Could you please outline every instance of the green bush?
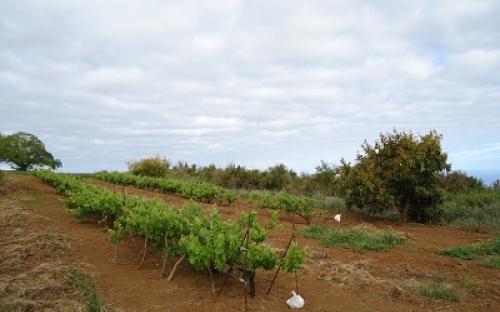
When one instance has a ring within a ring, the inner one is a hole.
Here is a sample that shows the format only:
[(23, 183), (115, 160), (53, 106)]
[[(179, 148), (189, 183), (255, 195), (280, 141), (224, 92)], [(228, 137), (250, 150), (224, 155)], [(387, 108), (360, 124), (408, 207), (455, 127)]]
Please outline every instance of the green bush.
[(444, 201), (440, 206), (435, 219), (442, 224), (450, 224), (459, 228), (472, 231), (491, 232), (497, 233), (500, 232), (500, 192), (496, 191), (486, 190), (484, 191), (478, 191), (462, 193), (450, 193), (446, 194)]
[(348, 248), (356, 250), (385, 251), (404, 243), (405, 239), (392, 230), (380, 230), (372, 226), (362, 224), (360, 225), (338, 229), (334, 228), (327, 228), (316, 225), (312, 225), (304, 229), (299, 231), (299, 234), (305, 237), (317, 239), (325, 246), (339, 245)]
[(164, 177), (167, 175), (170, 165), (169, 161), (165, 158), (156, 157), (152, 158), (148, 158), (133, 162), (129, 164), (129, 172), (135, 175), (155, 177)]

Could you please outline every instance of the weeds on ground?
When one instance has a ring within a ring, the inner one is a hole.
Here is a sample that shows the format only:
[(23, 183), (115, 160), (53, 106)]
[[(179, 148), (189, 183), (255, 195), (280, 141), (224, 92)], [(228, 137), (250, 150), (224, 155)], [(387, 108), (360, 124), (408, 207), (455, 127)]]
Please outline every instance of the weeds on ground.
[(433, 300), (444, 300), (457, 301), (461, 298), (460, 294), (452, 285), (444, 283), (430, 283), (432, 284), (427, 284), (419, 287), (418, 290), (421, 295)]
[(500, 269), (500, 256), (496, 255), (495, 256), (491, 256), (484, 258), (486, 259), (482, 262), (482, 266), (489, 268), (496, 269)]
[(482, 243), (471, 246), (461, 247), (456, 247), (440, 250), (439, 254), (457, 258), (464, 260), (473, 260), (479, 256), (486, 255), (500, 255), (500, 236), (497, 236), (496, 238), (489, 242)]
[(74, 275), (68, 278), (68, 282), (75, 288), (79, 289), (83, 291), (85, 296), (85, 301), (88, 312), (100, 312), (104, 310), (102, 301), (91, 284), (89, 278), (86, 276), (78, 275)]
[(385, 251), (404, 243), (405, 239), (392, 230), (380, 230), (372, 226), (364, 224), (351, 227), (338, 229), (334, 228), (328, 228), (317, 225), (312, 225), (299, 231), (299, 235), (309, 238), (319, 239), (322, 244), (327, 247), (337, 245), (356, 250)]

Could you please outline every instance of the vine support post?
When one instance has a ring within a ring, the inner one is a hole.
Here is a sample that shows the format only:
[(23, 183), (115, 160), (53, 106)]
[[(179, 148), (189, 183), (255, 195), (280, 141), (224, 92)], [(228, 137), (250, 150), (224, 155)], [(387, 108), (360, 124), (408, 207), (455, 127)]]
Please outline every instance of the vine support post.
[(141, 269), (145, 261), (146, 256), (147, 252), (147, 248), (148, 238), (146, 237), (144, 242), (144, 246), (142, 258), (140, 263), (138, 267), (139, 271)]
[(168, 248), (167, 232), (165, 232), (164, 241), (164, 247), (165, 249), (163, 262), (161, 272), (160, 278), (163, 278), (165, 275), (166, 264), (168, 256), (168, 251), (167, 246)]
[(244, 287), (244, 299), (245, 297), (244, 306), (244, 311), (246, 312), (248, 311), (247, 296), (248, 291), (247, 288), (247, 281), (245, 280), (243, 281)]
[(117, 242), (114, 247), (114, 253), (113, 262), (115, 263), (117, 262), (117, 258), (118, 248), (119, 242)]
[[(292, 216), (292, 234), (285, 250), (282, 257), (281, 256), (282, 259), (285, 258), (290, 247), (295, 238), (295, 224), (294, 213)], [(281, 269), (281, 262), (280, 262), (274, 276), (268, 289), (266, 294), (269, 295), (277, 277)]]
[(295, 287), (296, 285), (295, 289), (298, 294), (299, 292), (298, 279), (297, 270), (294, 270), (295, 280)]

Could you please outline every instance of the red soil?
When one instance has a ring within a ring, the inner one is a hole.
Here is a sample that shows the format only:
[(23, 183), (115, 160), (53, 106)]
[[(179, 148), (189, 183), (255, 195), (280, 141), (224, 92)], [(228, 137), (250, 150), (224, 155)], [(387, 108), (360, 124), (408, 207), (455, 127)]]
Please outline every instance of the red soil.
[[(303, 270), (299, 271), (299, 283), (300, 293), (306, 300), (304, 311), (496, 311), (500, 301), (500, 270), (487, 269), (473, 261), (461, 263), (455, 259), (435, 254), (441, 248), (466, 245), (492, 236), (485, 234), (472, 233), (445, 227), (414, 224), (403, 224), (380, 221), (371, 223), (380, 228), (391, 227), (408, 237), (408, 243), (386, 252), (358, 252), (340, 247), (322, 248), (316, 240), (299, 238), (299, 245), (308, 247), (310, 256)], [(150, 251), (142, 269), (138, 271), (137, 266), (143, 241), (139, 239), (130, 239), (119, 245), (117, 264), (113, 262), (114, 249), (101, 225), (80, 222), (69, 213), (64, 204), (64, 197), (56, 194), (54, 189), (31, 176), (21, 176), (18, 186), (36, 194), (39, 198), (38, 211), (51, 220), (49, 225), (52, 231), (66, 235), (72, 239), (71, 253), (66, 256), (75, 261), (86, 263), (95, 275), (95, 284), (106, 302), (115, 307), (128, 311), (244, 311), (243, 286), (234, 279), (228, 284), (220, 297), (212, 296), (210, 279), (208, 273), (198, 273), (183, 263), (172, 282), (160, 278), (161, 255)], [(256, 277), (257, 296), (249, 301), (249, 311), (289, 311), (285, 303), (295, 285), (294, 277), (281, 272), (270, 296), (264, 295), (274, 272), (258, 272)], [(463, 294), (461, 301), (432, 301), (411, 290), (412, 285), (431, 281), (444, 276)], [(283, 217), (282, 226), (270, 233), (269, 242), (273, 247), (284, 248), (291, 234), (291, 223)], [(182, 205), (187, 201), (183, 198), (124, 186), (125, 193), (162, 198), (167, 204)], [(251, 207), (241, 199), (234, 206), (219, 208), (223, 217), (232, 218)], [(344, 218), (341, 226), (360, 223), (359, 217), (347, 214)], [(265, 209), (257, 210), (262, 221), (266, 221), (272, 212)], [(223, 276), (215, 276), (216, 288), (221, 287)], [(481, 286), (479, 291), (470, 290), (471, 281)], [(92, 180), (91, 182), (114, 188), (111, 184)], [(169, 259), (167, 269), (171, 268), (176, 259)], [(203, 204), (209, 210), (211, 205)]]

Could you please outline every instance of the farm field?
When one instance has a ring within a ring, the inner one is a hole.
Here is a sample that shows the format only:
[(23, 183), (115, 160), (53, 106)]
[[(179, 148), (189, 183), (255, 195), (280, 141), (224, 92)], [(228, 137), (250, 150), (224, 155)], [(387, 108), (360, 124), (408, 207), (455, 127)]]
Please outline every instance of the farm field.
[[(339, 229), (348, 229), (359, 226), (384, 230), (391, 229), (404, 238), (405, 242), (387, 251), (359, 251), (335, 245), (326, 248), (313, 238), (296, 237), (298, 245), (307, 249), (308, 257), (298, 272), (298, 291), (306, 300), (305, 311), (495, 311), (500, 303), (500, 270), (483, 266), (479, 259), (467, 261), (439, 254), (443, 249), (470, 245), (492, 239), (492, 234), (474, 233), (443, 226), (425, 225), (413, 223), (402, 224), (385, 220), (368, 220), (351, 213), (345, 213), (340, 224), (329, 221), (323, 226)], [(116, 262), (114, 258), (114, 249), (103, 226), (95, 223), (78, 221), (65, 206), (63, 196), (36, 177), (9, 173), (2, 181), (6, 190), (0, 196), (0, 216), (12, 212), (10, 201), (26, 206), (25, 196), (35, 198), (28, 213), (38, 217), (30, 218), (29, 228), (53, 233), (67, 238), (68, 245), (64, 252), (47, 252), (47, 256), (30, 254), (20, 260), (29, 266), (44, 259), (82, 266), (88, 271), (97, 292), (108, 307), (125, 311), (244, 311), (244, 291), (241, 283), (231, 279), (218, 298), (212, 293), (209, 273), (197, 272), (185, 263), (180, 265), (179, 270), (171, 282), (160, 278), (162, 256), (160, 252), (149, 251), (142, 268), (138, 271), (143, 240), (136, 237), (126, 238), (120, 245)], [(266, 290), (272, 280), (274, 271), (259, 271), (256, 275), (256, 297), (249, 300), (248, 311), (289, 311), (285, 302), (295, 288), (294, 275), (280, 272), (270, 295), (266, 296)], [(183, 197), (127, 186), (120, 186), (87, 177), (86, 182), (130, 195), (158, 198), (169, 205), (182, 206), (189, 201)], [(263, 224), (271, 219), (272, 210), (255, 208), (244, 199), (238, 198), (234, 204), (217, 207), (223, 219), (235, 220), (240, 213), (254, 210)], [(291, 218), (280, 212), (279, 225), (269, 232), (267, 241), (275, 251), (284, 251), (292, 231)], [(215, 288), (219, 289), (225, 279), (221, 273), (214, 276)], [(453, 290), (445, 299), (436, 298), (442, 289)], [(1, 244), (2, 256), (9, 252), (6, 244)], [(212, 210), (212, 204), (200, 204), (205, 211)], [(299, 233), (308, 227), (305, 223), (297, 225)], [(176, 260), (168, 258), (167, 267), (171, 268)], [(312, 224), (321, 224), (320, 218), (313, 218)]]

